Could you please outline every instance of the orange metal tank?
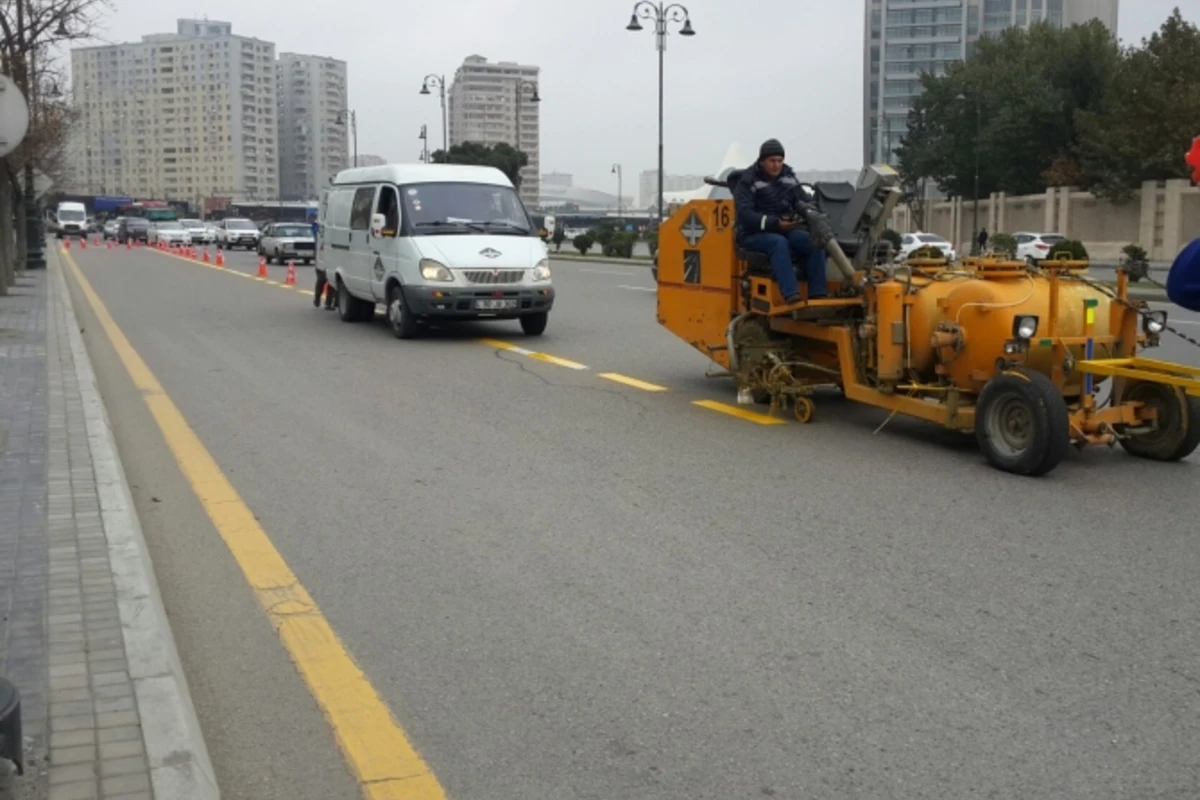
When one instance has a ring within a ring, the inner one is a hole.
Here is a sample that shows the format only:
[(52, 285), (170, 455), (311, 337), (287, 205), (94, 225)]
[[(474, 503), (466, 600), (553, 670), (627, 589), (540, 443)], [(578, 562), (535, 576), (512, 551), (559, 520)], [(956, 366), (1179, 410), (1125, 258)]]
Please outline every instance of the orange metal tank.
[[(1025, 362), (1028, 367), (1050, 375), (1052, 350), (1048, 345), (1050, 310), (1050, 280), (1042, 275), (1020, 274), (1009, 277), (994, 276), (980, 277), (945, 272), (941, 280), (915, 276), (910, 285), (906, 280), (887, 281), (878, 286), (881, 324), (877, 334), (882, 379), (898, 379), (897, 368), (907, 360), (911, 371), (923, 381), (935, 380), (938, 361), (932, 338), (942, 323), (956, 323), (963, 336), (959, 352), (946, 363), (946, 373), (958, 387), (978, 389), (993, 375), (996, 359), (1004, 356), (1004, 343), (1013, 338), (1013, 323), (1016, 316), (1036, 315), (1040, 321)], [(1057, 337), (1083, 337), (1085, 328), (1085, 300), (1097, 300), (1093, 333), (1097, 337), (1110, 333), (1110, 298), (1099, 291), (1076, 281), (1060, 280)], [(909, 301), (906, 338), (891, 324), (905, 295)], [(1111, 347), (1096, 345), (1095, 358), (1114, 357)], [(1077, 361), (1083, 357), (1082, 348), (1074, 345), (1068, 349)]]

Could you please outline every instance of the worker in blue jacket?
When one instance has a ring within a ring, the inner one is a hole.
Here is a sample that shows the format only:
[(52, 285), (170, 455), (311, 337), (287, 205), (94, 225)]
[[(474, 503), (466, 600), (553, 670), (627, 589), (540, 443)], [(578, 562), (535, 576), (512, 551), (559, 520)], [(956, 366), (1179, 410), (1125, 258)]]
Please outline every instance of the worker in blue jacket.
[(1179, 306), (1188, 310), (1200, 312), (1200, 238), (1187, 245), (1175, 260), (1168, 274), (1166, 286), (1169, 300)]
[(828, 297), (825, 251), (820, 248), (813, 248), (809, 232), (799, 228), (800, 184), (794, 172), (784, 161), (784, 148), (778, 140), (770, 139), (761, 145), (758, 163), (744, 171), (733, 192), (741, 245), (745, 250), (764, 253), (769, 257), (775, 279), (786, 304), (798, 303), (801, 298), (796, 272), (792, 260), (793, 254), (801, 260), (803, 276), (807, 282), (809, 300)]

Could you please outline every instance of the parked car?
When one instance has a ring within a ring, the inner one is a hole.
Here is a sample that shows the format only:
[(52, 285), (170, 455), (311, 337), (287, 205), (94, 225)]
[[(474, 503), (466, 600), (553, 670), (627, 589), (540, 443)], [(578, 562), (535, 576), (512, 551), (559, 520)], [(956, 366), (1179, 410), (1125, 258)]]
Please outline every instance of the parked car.
[(117, 241), (122, 244), (131, 241), (139, 241), (148, 244), (151, 226), (149, 221), (143, 218), (134, 217), (121, 219), (117, 229)]
[(1064, 240), (1065, 236), (1054, 233), (1019, 232), (1012, 234), (1017, 244), (1015, 258), (1025, 260), (1031, 267), (1035, 267), (1038, 262), (1047, 258), (1054, 245)]
[(149, 231), (149, 243), (156, 244), (160, 242), (170, 245), (184, 245), (192, 243), (188, 230), (178, 221), (170, 220), (154, 222)]
[(124, 217), (119, 217), (106, 221), (103, 228), (103, 236), (105, 240), (114, 239), (114, 240), (118, 238), (118, 232), (121, 221), (125, 219)]
[(259, 229), (251, 220), (243, 218), (232, 218), (219, 221), (217, 226), (216, 235), (216, 242), (223, 247), (231, 250), (239, 246), (249, 250), (258, 248), (261, 236)]
[(953, 245), (948, 241), (936, 234), (921, 232), (916, 232), (903, 235), (900, 249), (895, 259), (897, 263), (902, 262), (918, 249), (926, 247), (932, 247), (940, 250), (947, 261), (953, 263), (956, 259), (957, 255)]
[(199, 219), (182, 219), (178, 221), (188, 232), (192, 243), (197, 244), (211, 244), (215, 242), (215, 230)]
[(281, 222), (269, 224), (262, 232), (262, 238), (258, 249), (259, 255), (265, 257), (268, 262), (273, 260), (282, 265), (287, 260), (302, 260), (304, 264), (311, 264), (315, 256), (315, 242), (310, 224)]

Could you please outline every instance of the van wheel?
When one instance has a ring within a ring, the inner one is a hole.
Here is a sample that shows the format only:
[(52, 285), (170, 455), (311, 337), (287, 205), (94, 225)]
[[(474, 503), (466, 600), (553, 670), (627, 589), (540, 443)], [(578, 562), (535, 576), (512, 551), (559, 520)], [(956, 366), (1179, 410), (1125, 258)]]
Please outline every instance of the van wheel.
[(344, 283), (339, 279), (337, 285), (337, 307), (340, 319), (344, 322), (351, 322), (362, 321), (361, 308), (358, 304), (357, 298), (354, 298), (348, 291)]
[(389, 325), (395, 337), (399, 339), (412, 339), (418, 334), (418, 323), (416, 317), (409, 313), (405, 305), (401, 289), (398, 284), (394, 284), (388, 289), (387, 302), (387, 315)]
[(541, 335), (544, 331), (548, 322), (548, 312), (533, 313), (535, 314), (524, 315), (519, 318), (520, 324), (523, 331), (526, 335), (534, 336)]

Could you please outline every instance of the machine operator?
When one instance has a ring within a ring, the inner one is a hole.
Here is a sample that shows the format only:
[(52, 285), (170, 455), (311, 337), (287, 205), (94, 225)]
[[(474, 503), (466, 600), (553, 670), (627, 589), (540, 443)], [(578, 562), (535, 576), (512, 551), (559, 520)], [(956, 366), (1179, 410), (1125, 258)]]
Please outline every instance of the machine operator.
[(741, 247), (746, 250), (763, 253), (769, 257), (775, 279), (787, 305), (799, 302), (801, 298), (793, 256), (800, 262), (802, 275), (807, 282), (809, 300), (828, 297), (825, 250), (812, 247), (810, 234), (799, 227), (799, 182), (794, 172), (784, 161), (785, 149), (777, 139), (769, 139), (761, 145), (758, 162), (744, 172), (734, 191), (734, 196)]

